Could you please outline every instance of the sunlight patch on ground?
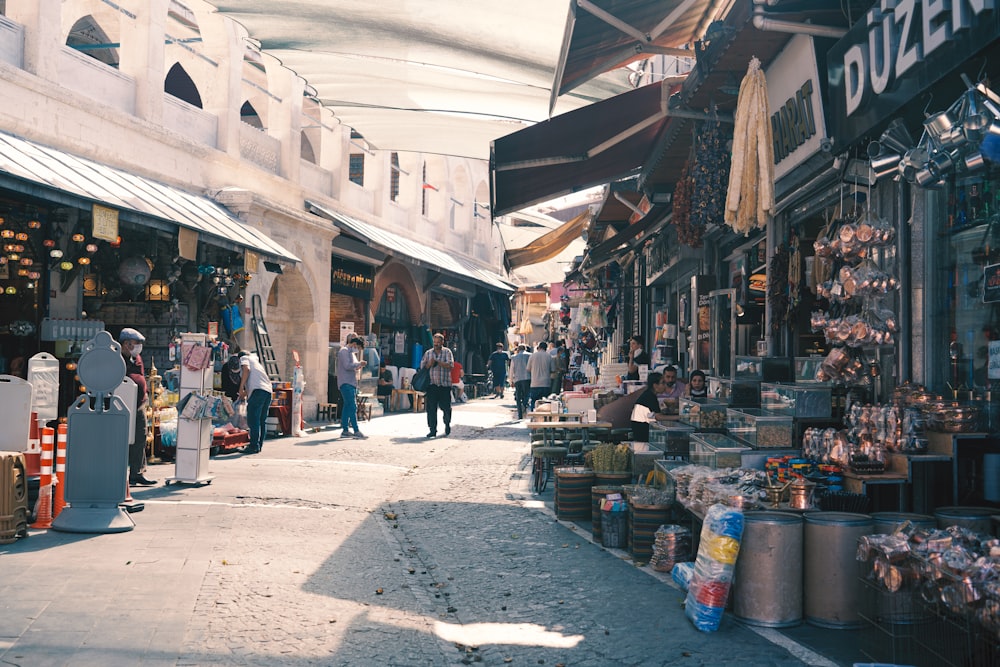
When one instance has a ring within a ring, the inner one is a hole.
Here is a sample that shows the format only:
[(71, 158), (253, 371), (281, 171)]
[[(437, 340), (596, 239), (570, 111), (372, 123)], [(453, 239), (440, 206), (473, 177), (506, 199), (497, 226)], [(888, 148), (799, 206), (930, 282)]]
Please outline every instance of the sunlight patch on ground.
[(547, 630), (542, 626), (524, 623), (519, 624), (497, 623), (477, 623), (457, 625), (435, 622), (435, 633), (444, 640), (472, 646), (482, 646), (490, 644), (503, 645), (520, 645), (559, 648), (572, 648), (584, 640), (584, 635), (565, 635)]

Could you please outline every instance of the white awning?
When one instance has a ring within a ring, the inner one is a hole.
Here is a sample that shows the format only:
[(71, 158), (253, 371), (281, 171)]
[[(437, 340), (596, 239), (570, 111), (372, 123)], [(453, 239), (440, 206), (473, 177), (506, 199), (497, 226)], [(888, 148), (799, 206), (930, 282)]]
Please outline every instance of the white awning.
[[(260, 231), (245, 224), (207, 196), (192, 194), (164, 184), (5, 133), (0, 133), (0, 176), (4, 176), (65, 193), (80, 199), (114, 208), (126, 219), (132, 214), (161, 221), (196, 231), (218, 246), (249, 248), (267, 258), (297, 263), (300, 259)], [(13, 179), (1, 184), (8, 188), (19, 189)]]

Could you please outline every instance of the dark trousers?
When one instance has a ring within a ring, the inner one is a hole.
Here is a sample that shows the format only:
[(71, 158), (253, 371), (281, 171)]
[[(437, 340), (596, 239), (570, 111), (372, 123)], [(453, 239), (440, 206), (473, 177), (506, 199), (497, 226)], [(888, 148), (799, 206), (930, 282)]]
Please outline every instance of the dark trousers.
[(272, 394), (261, 389), (255, 389), (247, 399), (247, 418), (250, 438), (249, 449), (259, 451), (262, 447), (266, 432), (266, 422), (272, 397)]
[(529, 395), (528, 399), (529, 403), (529, 409), (533, 411), (536, 401), (549, 395), (550, 386), (536, 387), (532, 386), (529, 391)]
[(425, 393), (427, 420), (430, 433), (436, 433), (437, 429), (437, 411), (440, 407), (442, 414), (443, 422), (446, 427), (450, 426), (452, 413), (451, 398), (451, 386), (440, 386), (431, 384)]
[(142, 474), (146, 466), (146, 404), (144, 403), (135, 410), (135, 420), (134, 441), (129, 447), (128, 455), (129, 475), (130, 479), (134, 479)]
[(515, 393), (515, 400), (519, 419), (524, 418), (525, 414), (528, 410), (528, 399), (530, 388), (530, 379), (526, 380), (516, 381), (514, 385)]

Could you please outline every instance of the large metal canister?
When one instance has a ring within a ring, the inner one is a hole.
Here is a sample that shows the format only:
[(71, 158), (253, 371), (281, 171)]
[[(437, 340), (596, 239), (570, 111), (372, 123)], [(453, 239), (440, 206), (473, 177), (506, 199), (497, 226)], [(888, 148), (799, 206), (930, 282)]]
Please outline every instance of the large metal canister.
[(953, 525), (961, 526), (973, 531), (987, 535), (993, 535), (992, 516), (996, 514), (1000, 514), (1000, 510), (987, 507), (972, 507), (952, 506), (939, 508), (934, 513), (938, 528), (946, 528)]
[(928, 529), (933, 529), (937, 527), (937, 523), (935, 517), (923, 514), (900, 512), (875, 512), (870, 515), (874, 522), (873, 533), (884, 534), (892, 534), (898, 526), (908, 522), (915, 528)]
[(859, 611), (861, 592), (856, 556), (858, 539), (873, 532), (874, 523), (870, 515), (840, 512), (811, 512), (804, 515), (804, 613), (806, 621), (814, 625), (836, 629), (856, 628), (862, 626)]
[(744, 529), (740, 551), (735, 568), (732, 593), (734, 615), (744, 623), (767, 627), (789, 627), (801, 623), (803, 612), (803, 519), (801, 515), (784, 512), (762, 511), (745, 512)]

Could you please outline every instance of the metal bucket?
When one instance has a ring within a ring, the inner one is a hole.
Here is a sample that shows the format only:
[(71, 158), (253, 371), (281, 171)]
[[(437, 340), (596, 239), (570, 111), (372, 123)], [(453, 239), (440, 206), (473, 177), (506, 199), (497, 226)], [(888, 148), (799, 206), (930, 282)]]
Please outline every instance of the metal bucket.
[(591, 488), (591, 510), (592, 532), (595, 543), (602, 543), (602, 538), (601, 505), (606, 495), (614, 493), (622, 493), (623, 486), (614, 486), (596, 485)]
[(933, 529), (937, 527), (936, 519), (933, 516), (922, 514), (899, 512), (878, 512), (870, 514), (874, 522), (873, 533), (884, 534), (892, 534), (900, 524), (908, 522), (916, 528)]
[(860, 537), (871, 534), (874, 523), (869, 515), (842, 512), (811, 512), (804, 515), (804, 558), (803, 562), (804, 584), (804, 614), (806, 621), (813, 625), (835, 629), (859, 628), (862, 624), (859, 610), (862, 596), (856, 561), (857, 542)]
[(953, 506), (938, 508), (934, 513), (938, 528), (946, 528), (952, 525), (962, 526), (976, 532), (988, 535), (993, 535), (992, 516), (1000, 514), (1000, 510), (987, 507), (972, 507)]
[(735, 567), (732, 593), (734, 616), (745, 623), (758, 626), (781, 628), (800, 624), (803, 616), (803, 519), (801, 515), (784, 512), (753, 511), (744, 513), (744, 529), (740, 551)]
[(558, 518), (573, 520), (591, 518), (590, 498), (591, 494), (591, 488), (594, 482), (594, 471), (580, 467), (555, 467), (555, 510)]

